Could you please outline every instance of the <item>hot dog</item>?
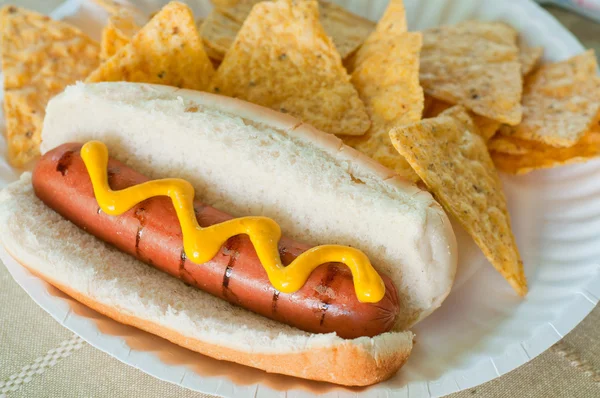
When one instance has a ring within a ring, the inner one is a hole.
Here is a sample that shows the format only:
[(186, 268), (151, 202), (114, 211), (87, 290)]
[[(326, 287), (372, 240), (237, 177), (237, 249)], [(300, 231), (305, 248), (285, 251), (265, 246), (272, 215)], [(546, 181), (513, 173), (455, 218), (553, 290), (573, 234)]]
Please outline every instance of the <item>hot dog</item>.
[[(187, 259), (183, 250), (181, 229), (174, 208), (167, 197), (155, 197), (144, 201), (121, 216), (110, 216), (101, 211), (95, 197), (89, 176), (80, 154), (81, 144), (67, 143), (47, 152), (38, 162), (33, 172), (32, 181), (35, 194), (51, 208), (86, 231), (131, 255), (189, 284), (230, 302), (272, 319), (315, 333), (335, 332), (342, 338), (370, 337), (389, 331), (392, 327), (399, 310), (396, 290), (390, 278), (383, 276), (387, 295), (376, 304), (362, 303), (357, 300), (351, 274), (343, 264), (325, 264), (315, 270), (302, 289), (293, 294), (281, 293), (272, 287), (248, 237), (241, 235), (231, 238), (211, 262), (203, 264), (196, 264)], [(108, 164), (109, 184), (113, 190), (120, 190), (150, 180), (117, 160), (111, 159)], [(204, 227), (228, 220), (233, 217), (196, 200), (194, 206), (199, 224)], [(278, 247), (284, 264), (288, 264), (311, 246), (283, 238)]]
[[(48, 103), (40, 147), (43, 156), (33, 172), (0, 192), (0, 237), (3, 261), (17, 261), (36, 275), (95, 310), (119, 322), (134, 326), (206, 355), (268, 371), (346, 385), (369, 385), (389, 378), (405, 363), (411, 350), (413, 335), (407, 329), (439, 307), (450, 291), (457, 265), (456, 242), (448, 217), (430, 195), (329, 135), (288, 116), (231, 98), (156, 85), (125, 83), (75, 84)], [(256, 246), (257, 234), (226, 231), (214, 244), (216, 255), (205, 261), (191, 261), (202, 250), (189, 252), (186, 237), (226, 224), (239, 226), (248, 218), (274, 221), (278, 234), (266, 234), (267, 248)], [(276, 258), (282, 276), (320, 248), (331, 249), (336, 256), (306, 266), (297, 290), (283, 293), (285, 286), (273, 279), (267, 263)], [(111, 159), (90, 170), (85, 149), (90, 142), (102, 142)], [(380, 295), (372, 304), (361, 301), (365, 279), (354, 276), (375, 274)], [(115, 213), (101, 196), (130, 190), (141, 195), (119, 196), (129, 203)], [(369, 268), (350, 264), (347, 255), (360, 251)], [(142, 191), (154, 182), (166, 189)], [(184, 207), (174, 199), (186, 196)], [(175, 178), (179, 183), (165, 183), (165, 178)], [(103, 189), (97, 190), (98, 181), (104, 181)]]

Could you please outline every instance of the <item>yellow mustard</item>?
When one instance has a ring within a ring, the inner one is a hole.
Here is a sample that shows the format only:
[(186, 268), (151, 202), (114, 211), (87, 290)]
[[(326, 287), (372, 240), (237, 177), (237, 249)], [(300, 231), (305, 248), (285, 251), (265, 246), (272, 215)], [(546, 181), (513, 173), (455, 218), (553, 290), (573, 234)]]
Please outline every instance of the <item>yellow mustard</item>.
[(172, 201), (182, 230), (184, 251), (188, 259), (199, 264), (210, 261), (228, 239), (235, 235), (246, 234), (250, 239), (273, 287), (283, 293), (293, 293), (303, 286), (312, 272), (321, 264), (332, 262), (344, 263), (351, 270), (356, 294), (359, 301), (373, 303), (379, 302), (385, 294), (385, 286), (381, 278), (372, 266), (367, 256), (360, 250), (350, 247), (338, 245), (324, 245), (312, 248), (303, 253), (287, 266), (282, 264), (278, 250), (278, 243), (281, 237), (281, 230), (278, 224), (270, 218), (258, 216), (237, 218), (203, 228), (197, 222), (193, 206), (194, 190), (190, 183), (181, 179), (163, 179), (150, 181), (118, 191), (110, 190), (107, 174), (108, 158), (108, 150), (101, 141), (89, 141), (81, 148), (81, 155), (90, 176), (96, 199), (103, 212), (110, 215), (120, 215), (146, 199), (157, 196), (168, 196)]

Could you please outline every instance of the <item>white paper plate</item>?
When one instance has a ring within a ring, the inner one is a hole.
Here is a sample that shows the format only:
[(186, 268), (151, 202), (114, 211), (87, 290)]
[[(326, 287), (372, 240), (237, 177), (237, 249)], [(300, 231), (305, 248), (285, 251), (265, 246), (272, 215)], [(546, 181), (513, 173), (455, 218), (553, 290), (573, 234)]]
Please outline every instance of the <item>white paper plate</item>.
[[(576, 326), (595, 307), (600, 295), (600, 163), (596, 162), (534, 173), (521, 177), (505, 177), (504, 182), (517, 240), (522, 254), (531, 289), (525, 301), (517, 298), (508, 285), (493, 269), (463, 230), (457, 228), (460, 252), (460, 270), (456, 285), (441, 309), (415, 327), (417, 342), (408, 364), (392, 380), (364, 389), (348, 389), (266, 373), (237, 365), (210, 359), (133, 328), (119, 324), (81, 305), (27, 272), (4, 253), (0, 254), (11, 274), (33, 299), (59, 322), (79, 335), (91, 344), (124, 362), (158, 378), (198, 391), (230, 397), (305, 397), (320, 393), (330, 397), (419, 397), (440, 396), (475, 386), (499, 376), (525, 363), (545, 350)], [(528, 43), (544, 46), (546, 60), (561, 60), (581, 52), (583, 47), (572, 35), (548, 14), (531, 1), (406, 0), (410, 29), (415, 30), (472, 18), (505, 21), (519, 29)], [(52, 16), (70, 21), (97, 38), (105, 16), (100, 8), (84, 0), (66, 1)], [(366, 17), (377, 19), (385, 8), (386, 0), (368, 1), (338, 1)], [(0, 164), (0, 184), (5, 184), (15, 179), (17, 174), (1, 159)], [(209, 10), (208, 1), (198, 0), (194, 6), (200, 17)], [(5, 143), (2, 139), (0, 148), (4, 154)]]

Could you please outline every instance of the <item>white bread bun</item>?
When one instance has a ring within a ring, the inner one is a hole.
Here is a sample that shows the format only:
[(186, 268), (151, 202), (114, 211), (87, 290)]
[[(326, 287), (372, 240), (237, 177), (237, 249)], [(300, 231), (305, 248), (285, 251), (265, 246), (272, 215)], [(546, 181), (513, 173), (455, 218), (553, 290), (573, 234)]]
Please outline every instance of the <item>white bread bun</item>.
[(450, 291), (456, 271), (457, 253), (455, 236), (447, 216), (430, 194), (403, 180), (389, 170), (342, 143), (337, 137), (324, 133), (289, 116), (246, 102), (222, 96), (164, 86), (129, 83), (100, 83), (72, 85), (48, 104), (42, 135), (42, 153), (68, 142), (83, 142), (93, 139), (103, 141), (108, 147), (110, 155), (151, 178), (180, 177), (191, 183), (202, 201), (234, 216), (263, 215), (278, 221), (284, 234), (296, 240), (314, 245), (339, 244), (357, 247), (368, 255), (375, 268), (391, 277), (397, 288), (401, 307), (394, 330), (405, 330), (438, 308)]
[(358, 247), (367, 253), (376, 268), (391, 277), (399, 292), (401, 312), (393, 332), (374, 337), (345, 340), (333, 334), (311, 334), (262, 317), (188, 286), (105, 244), (71, 224), (42, 203), (33, 194), (29, 174), (0, 193), (0, 238), (7, 251), (25, 267), (81, 302), (114, 319), (148, 331), (203, 354), (273, 372), (346, 385), (367, 385), (389, 378), (404, 364), (412, 348), (413, 333), (402, 331), (437, 309), (450, 291), (456, 270), (456, 241), (447, 217), (432, 197), (356, 151), (343, 145), (341, 141), (287, 116), (231, 98), (161, 86), (126, 83), (101, 83), (71, 86), (48, 105), (42, 138), (42, 153), (66, 142), (100, 140), (106, 143), (111, 155), (152, 178), (179, 177), (192, 182), (201, 201), (234, 215), (265, 215), (277, 220), (286, 236), (312, 244), (336, 243)]
[(363, 337), (346, 341), (333, 334), (311, 334), (249, 312), (183, 283), (102, 242), (63, 218), (40, 201), (34, 194), (29, 173), (25, 173), (18, 182), (12, 184), (0, 192), (0, 239), (10, 255), (35, 274), (84, 304), (120, 322), (134, 326), (169, 340), (176, 344), (218, 359), (231, 361), (272, 372), (345, 385), (369, 385), (389, 378), (402, 366), (410, 354), (413, 336), (411, 332), (386, 333), (372, 338)]

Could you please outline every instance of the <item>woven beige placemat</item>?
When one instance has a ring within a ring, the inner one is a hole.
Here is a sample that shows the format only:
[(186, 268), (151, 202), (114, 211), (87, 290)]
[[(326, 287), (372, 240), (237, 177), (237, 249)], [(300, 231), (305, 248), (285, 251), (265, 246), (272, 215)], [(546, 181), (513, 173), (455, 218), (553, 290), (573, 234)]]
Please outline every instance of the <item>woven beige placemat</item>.
[[(93, 348), (71, 332), (61, 326), (35, 304), (15, 282), (4, 267), (0, 263), (0, 398), (33, 397), (84, 397), (203, 398), (209, 396), (191, 391), (151, 377)], [(594, 311), (573, 331), (552, 348), (527, 364), (491, 382), (450, 396), (452, 398), (479, 397), (519, 397), (600, 398), (600, 307), (596, 307)], [(600, 54), (600, 25), (554, 7), (547, 8), (588, 47), (594, 48)], [(47, 14), (63, 0), (11, 0), (10, 3), (32, 8)], [(0, 5), (7, 4), (7, 0), (0, 0)]]

